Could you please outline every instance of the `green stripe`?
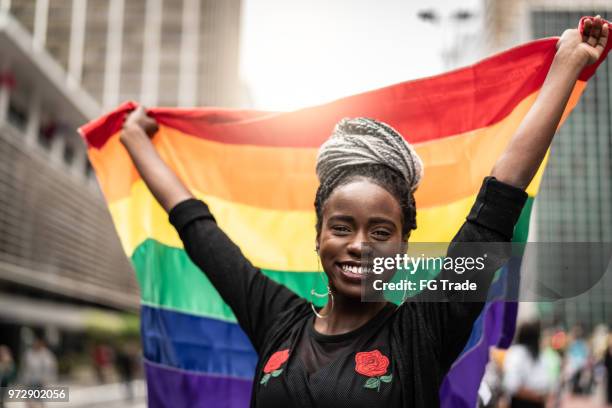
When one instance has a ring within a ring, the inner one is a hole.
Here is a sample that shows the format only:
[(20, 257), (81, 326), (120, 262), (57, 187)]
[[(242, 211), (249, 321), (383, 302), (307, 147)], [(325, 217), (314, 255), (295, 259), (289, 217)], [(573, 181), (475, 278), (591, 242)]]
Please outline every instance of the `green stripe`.
[(524, 206), (518, 221), (515, 227), (513, 238), (512, 242), (527, 242), (527, 239), (529, 230), (530, 218), (532, 210), (535, 197), (529, 196)]
[[(204, 273), (191, 262), (184, 250), (164, 245), (152, 239), (146, 239), (134, 252), (131, 259), (136, 270), (141, 292), (141, 302), (146, 305), (168, 309), (232, 322), (236, 322), (235, 316), (229, 307), (225, 303)], [(270, 270), (261, 270), (265, 275), (286, 286), (305, 299), (310, 300), (310, 290), (314, 288), (317, 293), (326, 293), (325, 275), (319, 272), (289, 272)], [(534, 198), (529, 197), (515, 228), (513, 242), (525, 242), (527, 238), (530, 216)], [(327, 302), (325, 298), (314, 297), (315, 304), (321, 305)]]
[[(131, 259), (136, 271), (141, 293), (141, 302), (147, 305), (234, 322), (236, 318), (230, 308), (225, 303), (204, 273), (193, 264), (183, 249), (166, 246), (152, 239), (146, 239), (134, 252)], [(305, 299), (309, 299), (311, 288), (315, 289), (317, 293), (326, 293), (326, 283), (322, 280), (326, 277), (322, 273), (312, 272), (290, 272), (262, 270), (265, 275), (286, 286)], [(322, 305), (327, 300), (314, 297), (315, 304)]]

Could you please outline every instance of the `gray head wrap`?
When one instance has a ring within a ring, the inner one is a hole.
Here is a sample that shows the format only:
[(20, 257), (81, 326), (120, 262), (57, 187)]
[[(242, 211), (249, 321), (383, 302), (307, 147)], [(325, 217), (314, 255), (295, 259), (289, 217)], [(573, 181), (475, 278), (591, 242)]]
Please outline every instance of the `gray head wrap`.
[(340, 175), (342, 170), (354, 165), (367, 164), (384, 164), (400, 172), (414, 193), (419, 184), (423, 175), (423, 163), (412, 146), (396, 131), (388, 125), (372, 119), (364, 118), (344, 118), (336, 125), (330, 138), (320, 147), (317, 157), (316, 170), (318, 178), (321, 184), (331, 183), (332, 179)]

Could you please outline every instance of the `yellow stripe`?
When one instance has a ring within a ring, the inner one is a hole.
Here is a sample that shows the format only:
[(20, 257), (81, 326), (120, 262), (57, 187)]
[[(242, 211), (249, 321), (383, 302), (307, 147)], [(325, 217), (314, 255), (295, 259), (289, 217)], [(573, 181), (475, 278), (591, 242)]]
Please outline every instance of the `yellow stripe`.
[[(315, 237), (315, 212), (268, 210), (225, 201), (218, 198), (195, 192), (196, 196), (208, 204), (219, 225), (253, 263), (261, 268), (288, 271), (316, 271), (317, 263), (314, 251)], [(167, 215), (154, 199), (142, 181), (138, 181), (133, 187), (131, 197), (111, 204), (110, 209), (113, 220), (125, 251), (130, 257), (135, 248), (147, 238), (151, 238), (169, 246), (182, 248), (182, 243), (175, 230), (169, 223)], [(475, 199), (474, 195), (445, 206), (418, 210), (417, 221), (418, 229), (412, 233), (411, 242), (448, 242), (456, 233), (463, 222)]]

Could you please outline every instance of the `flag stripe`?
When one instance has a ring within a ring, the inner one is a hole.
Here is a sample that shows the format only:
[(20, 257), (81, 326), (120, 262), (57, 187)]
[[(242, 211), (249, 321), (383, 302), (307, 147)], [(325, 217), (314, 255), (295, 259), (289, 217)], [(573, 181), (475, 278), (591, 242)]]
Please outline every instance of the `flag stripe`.
[(149, 408), (188, 407), (213, 407), (218, 408), (245, 407), (249, 406), (252, 387), (252, 380), (214, 376), (177, 370), (150, 362), (145, 361), (145, 368), (147, 384), (147, 404)]
[(186, 370), (221, 376), (247, 379), (252, 378), (257, 360), (257, 356), (250, 341), (242, 329), (235, 323), (230, 323), (210, 318), (186, 314), (162, 309), (143, 306), (141, 310), (141, 331), (144, 356), (147, 360), (167, 366)]
[(489, 348), (497, 343), (504, 331), (504, 318), (506, 302), (500, 301), (487, 302), (483, 310), (476, 321), (469, 341), (477, 343), (468, 350), (464, 350), (461, 356), (457, 359), (449, 371), (440, 388), (440, 396), (446, 396), (441, 405), (445, 407), (471, 407), (476, 406), (478, 385), (482, 378), (488, 358)]
[[(317, 148), (285, 148), (227, 144), (198, 139), (190, 135), (171, 128), (162, 127), (154, 142), (160, 154), (175, 172), (190, 188), (215, 197), (234, 202), (262, 208), (292, 211), (308, 211), (313, 209), (314, 196), (318, 185), (315, 170)], [(420, 210), (441, 205), (469, 196), (480, 187), (481, 177), (466, 177), (466, 172), (473, 175), (488, 174), (537, 96), (535, 92), (519, 103), (506, 118), (493, 125), (431, 142), (417, 144), (415, 148), (425, 164), (425, 176), (415, 196)], [(117, 133), (100, 149), (89, 149), (89, 155), (106, 198), (111, 203), (130, 196), (133, 184), (141, 180), (121, 142)], [(586, 83), (580, 81), (575, 87), (566, 111), (570, 111), (578, 101)], [(133, 169), (126, 175), (127, 168)]]
[[(197, 266), (193, 264), (184, 250), (167, 246), (153, 240), (146, 240), (134, 253), (131, 259), (136, 270), (141, 292), (141, 300), (145, 305), (161, 307), (165, 309), (198, 315), (235, 323), (236, 319), (229, 306), (225, 304), (217, 291), (206, 276)], [(261, 273), (286, 286), (304, 299), (309, 299), (310, 289), (314, 289), (319, 293), (325, 293), (326, 289), (322, 272), (311, 272), (291, 273), (264, 269)], [(321, 305), (325, 303), (325, 299), (314, 298), (315, 304)]]

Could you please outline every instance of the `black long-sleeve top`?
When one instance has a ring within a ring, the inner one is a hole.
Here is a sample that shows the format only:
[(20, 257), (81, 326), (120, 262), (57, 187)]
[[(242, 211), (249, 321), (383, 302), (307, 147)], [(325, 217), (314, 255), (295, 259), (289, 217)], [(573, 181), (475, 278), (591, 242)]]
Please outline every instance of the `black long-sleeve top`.
[[(415, 301), (403, 303), (399, 308), (389, 302), (371, 321), (353, 331), (338, 335), (325, 335), (315, 331), (313, 313), (309, 303), (287, 288), (267, 277), (247, 260), (240, 250), (217, 225), (206, 204), (199, 200), (189, 199), (178, 204), (170, 212), (170, 220), (177, 230), (191, 259), (207, 276), (234, 313), (239, 324), (251, 341), (259, 357), (255, 373), (251, 403), (251, 407), (344, 407), (370, 407), (379, 406), (430, 407), (439, 406), (439, 388), (446, 373), (467, 342), (474, 322), (482, 309), (484, 302), (441, 302)], [(452, 243), (469, 242), (509, 242), (527, 196), (524, 191), (501, 182), (492, 177), (486, 177), (468, 217), (454, 238)], [(489, 285), (494, 271), (486, 271), (487, 275), (479, 277), (479, 283)]]

